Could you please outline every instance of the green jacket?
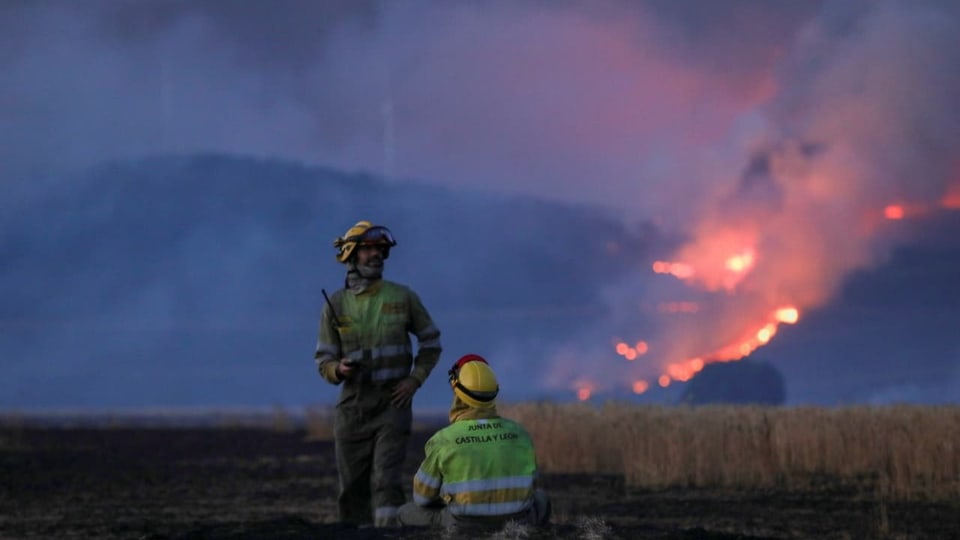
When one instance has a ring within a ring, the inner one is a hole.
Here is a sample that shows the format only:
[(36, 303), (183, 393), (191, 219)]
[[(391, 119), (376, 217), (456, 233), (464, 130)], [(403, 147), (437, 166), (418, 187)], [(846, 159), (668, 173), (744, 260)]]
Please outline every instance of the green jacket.
[[(438, 361), (441, 352), (440, 333), (418, 296), (408, 287), (385, 280), (380, 280), (358, 294), (342, 289), (334, 293), (331, 298), (340, 327), (336, 327), (329, 305), (324, 304), (315, 358), (322, 376), (331, 384), (341, 384), (335, 369), (341, 356), (361, 363), (361, 373), (354, 385), (384, 386), (409, 376), (422, 385)], [(411, 332), (417, 337), (419, 348), (414, 359), (410, 336)]]
[(480, 419), (458, 420), (434, 434), (425, 446), (425, 458), (415, 476), (413, 492), (415, 503), (422, 506), (445, 504), (449, 512), (456, 516), (505, 516), (528, 510), (533, 503), (537, 470), (533, 441), (527, 431), (518, 423), (502, 417)]

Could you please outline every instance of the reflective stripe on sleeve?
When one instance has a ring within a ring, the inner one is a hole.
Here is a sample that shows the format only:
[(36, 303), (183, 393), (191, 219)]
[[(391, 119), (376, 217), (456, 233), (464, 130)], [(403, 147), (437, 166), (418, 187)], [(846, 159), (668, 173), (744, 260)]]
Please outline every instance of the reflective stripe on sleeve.
[(424, 472), (422, 469), (418, 469), (418, 470), (415, 476), (415, 480), (431, 488), (436, 489), (441, 485), (441, 481)]

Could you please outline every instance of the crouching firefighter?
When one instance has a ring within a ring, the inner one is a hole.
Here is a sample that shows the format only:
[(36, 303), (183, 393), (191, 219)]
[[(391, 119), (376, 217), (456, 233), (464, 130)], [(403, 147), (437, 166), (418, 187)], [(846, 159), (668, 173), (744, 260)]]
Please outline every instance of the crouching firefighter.
[(497, 378), (484, 358), (471, 354), (460, 358), (448, 372), (454, 396), (449, 415), (450, 425), (435, 433), (425, 445), (425, 457), (413, 480), (413, 501), (402, 506), (399, 514), (401, 524), (414, 526), (499, 525), (511, 521), (542, 526), (549, 522), (550, 502), (545, 492), (536, 488), (537, 468), (534, 446), (529, 433), (518, 423), (498, 415), (495, 402), (499, 389)]
[[(322, 378), (335, 385), (342, 385), (335, 415), (335, 448), (339, 479), (338, 511), (340, 522), (357, 525), (396, 526), (398, 509), (405, 501), (401, 478), (412, 421), (412, 398), (437, 363), (441, 353), (440, 332), (419, 298), (409, 287), (382, 279), (384, 263), (396, 242), (387, 228), (361, 220), (334, 241), (338, 261), (347, 266), (345, 286), (327, 298), (322, 313), (315, 359)], [(410, 333), (417, 337), (419, 348), (414, 358)]]

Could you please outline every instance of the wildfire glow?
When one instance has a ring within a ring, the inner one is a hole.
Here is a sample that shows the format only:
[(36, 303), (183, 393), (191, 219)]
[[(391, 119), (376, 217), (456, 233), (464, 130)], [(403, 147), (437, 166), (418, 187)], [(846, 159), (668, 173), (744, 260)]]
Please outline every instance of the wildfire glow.
[(753, 266), (754, 258), (754, 254), (752, 250), (749, 250), (741, 254), (728, 258), (725, 265), (728, 270), (738, 273), (741, 273), (747, 271)]
[(623, 341), (616, 344), (615, 349), (618, 355), (625, 357), (628, 361), (632, 361), (645, 354), (648, 352), (649, 348), (648, 344), (644, 341), (638, 341), (634, 347), (632, 347)]
[(902, 220), (905, 216), (905, 212), (903, 207), (899, 205), (887, 205), (884, 210), (884, 215), (887, 219), (894, 220)]
[(775, 315), (776, 321), (789, 324), (795, 324), (799, 319), (799, 312), (797, 308), (793, 307), (785, 307), (776, 310)]
[(578, 400), (582, 401), (586, 401), (591, 397), (592, 393), (592, 387), (588, 386), (582, 386), (577, 389), (577, 396)]
[(758, 331), (757, 335), (757, 339), (760, 343), (765, 344), (769, 342), (776, 333), (777, 328), (776, 325), (771, 323), (766, 325)]
[(678, 362), (667, 365), (667, 375), (669, 375), (669, 379), (675, 380), (683, 382), (690, 380), (694, 375), (703, 369), (704, 365), (703, 359), (699, 358), (695, 358), (684, 362)]
[[(699, 362), (699, 366), (692, 373), (700, 371), (705, 363), (735, 361), (750, 355), (753, 351), (769, 342), (777, 334), (779, 323), (794, 324), (799, 320), (799, 310), (792, 306), (777, 308), (769, 317), (768, 321), (751, 332), (745, 334), (745, 337), (700, 358), (695, 359), (687, 363), (688, 368), (692, 368), (692, 362)], [(684, 372), (673, 372), (668, 365), (667, 372), (675, 379), (680, 379), (676, 375)]]
[[(734, 294), (742, 283), (761, 267), (766, 271), (767, 266), (758, 266), (763, 259), (756, 249), (760, 232), (756, 230), (723, 227), (702, 229), (703, 236), (675, 255), (678, 262), (661, 260), (653, 263), (653, 271), (659, 274), (669, 274), (707, 291)], [(650, 380), (636, 379), (631, 383), (635, 394), (647, 392), (654, 383), (663, 388), (669, 387), (674, 381), (683, 382), (689, 381), (711, 363), (736, 361), (748, 356), (777, 336), (780, 324), (795, 324), (800, 320), (799, 308), (789, 302), (764, 309), (762, 305), (727, 316), (736, 316), (736, 323), (742, 325), (738, 338), (686, 360), (658, 363), (661, 367), (659, 375)], [(668, 314), (701, 314), (701, 304), (691, 301), (669, 301), (657, 304), (658, 312)], [(631, 361), (649, 352), (649, 345), (644, 341), (638, 341), (633, 345), (625, 341), (614, 344), (617, 354)], [(904, 206), (892, 205), (886, 211), (887, 217), (913, 215), (913, 207), (908, 211)]]
[(692, 277), (694, 274), (694, 268), (688, 264), (676, 262), (656, 261), (653, 265), (653, 272), (660, 274), (670, 274), (680, 279), (686, 279)]
[(948, 191), (941, 200), (941, 206), (944, 208), (954, 210), (960, 210), (960, 183), (957, 183), (949, 188)]
[[(665, 365), (657, 380), (657, 384), (665, 389), (674, 381), (685, 382), (690, 380), (709, 363), (735, 361), (750, 355), (756, 349), (770, 342), (777, 335), (779, 324), (796, 324), (800, 316), (799, 309), (792, 305), (785, 305), (767, 312), (766, 322), (762, 322), (743, 334), (742, 338), (701, 357), (697, 357), (682, 361), (672, 362)], [(649, 344), (645, 341), (639, 340), (632, 346), (625, 342), (617, 342), (615, 346), (617, 354), (623, 356), (628, 360), (633, 360), (649, 351)], [(641, 378), (632, 383), (633, 393), (640, 394), (646, 392), (651, 384)], [(581, 385), (578, 390), (578, 397), (582, 400), (588, 399), (593, 389), (590, 385)]]

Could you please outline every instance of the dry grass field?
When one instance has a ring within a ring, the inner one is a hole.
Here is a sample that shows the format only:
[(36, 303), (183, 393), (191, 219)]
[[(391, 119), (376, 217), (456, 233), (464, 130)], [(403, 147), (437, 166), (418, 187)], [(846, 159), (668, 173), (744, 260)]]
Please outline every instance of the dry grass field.
[(631, 487), (712, 487), (800, 491), (815, 488), (826, 481), (835, 485), (865, 489), (889, 499), (960, 499), (960, 406), (905, 406), (818, 408), (779, 408), (747, 406), (661, 407), (612, 404), (600, 405), (534, 403), (504, 407), (501, 413), (526, 425), (538, 445), (540, 463), (545, 471), (622, 475)]
[[(668, 539), (944, 539), (960, 537), (960, 498), (957, 491), (959, 409), (946, 407), (804, 408), (703, 407), (695, 408), (533, 403), (504, 406), (501, 413), (524, 422), (537, 441), (543, 484), (554, 502), (553, 522), (548, 528), (533, 530), (516, 525), (499, 530), (348, 529), (336, 523), (335, 504), (337, 485), (329, 411), (315, 407), (298, 416), (278, 409), (262, 415), (219, 415), (202, 419), (110, 417), (94, 423), (7, 416), (0, 427), (0, 539), (77, 538), (212, 539), (404, 538), (415, 539)], [(410, 444), (403, 480), (409, 484), (422, 456), (423, 443), (439, 425), (420, 420)]]

